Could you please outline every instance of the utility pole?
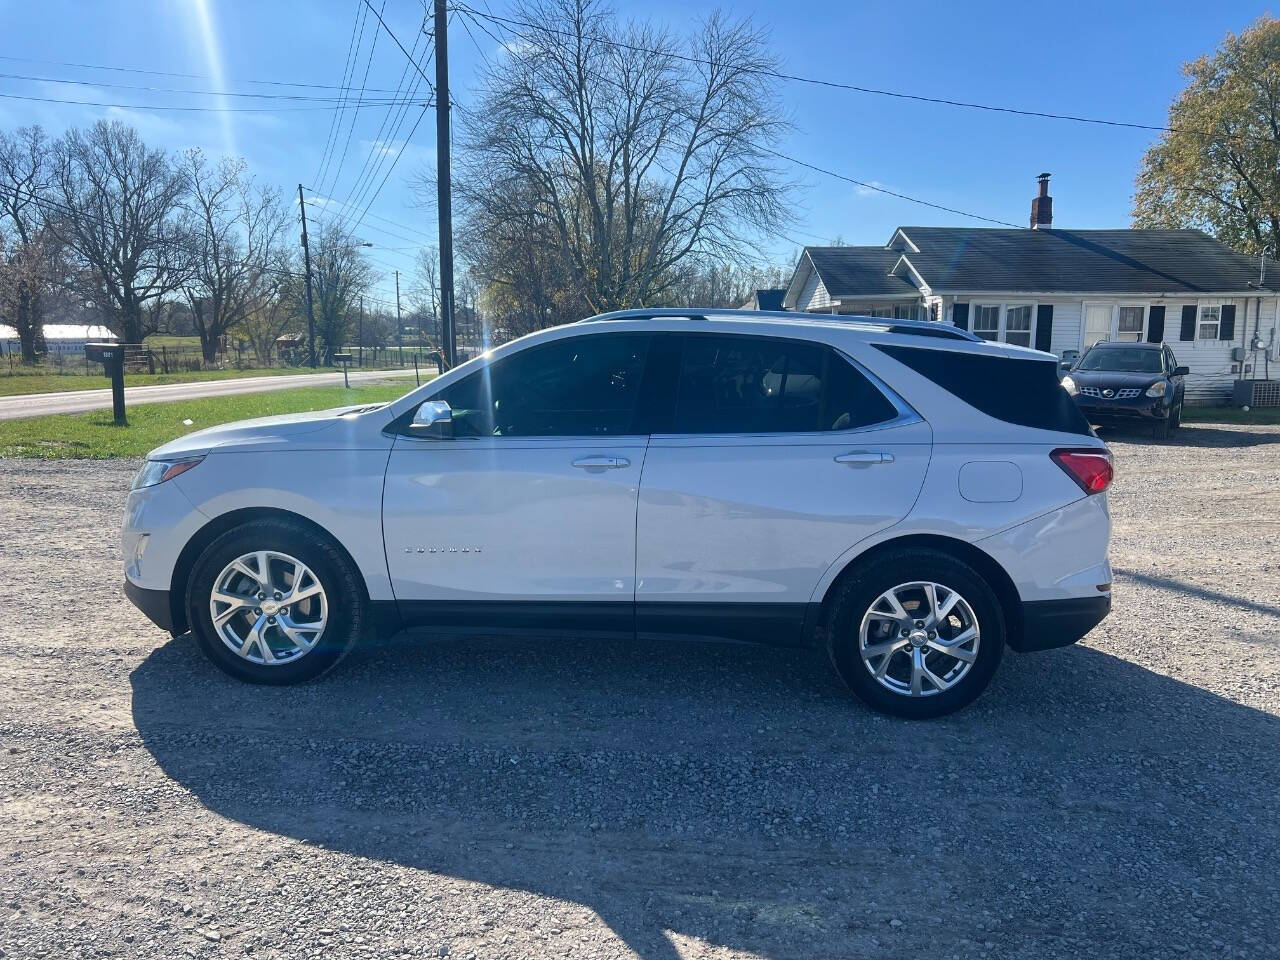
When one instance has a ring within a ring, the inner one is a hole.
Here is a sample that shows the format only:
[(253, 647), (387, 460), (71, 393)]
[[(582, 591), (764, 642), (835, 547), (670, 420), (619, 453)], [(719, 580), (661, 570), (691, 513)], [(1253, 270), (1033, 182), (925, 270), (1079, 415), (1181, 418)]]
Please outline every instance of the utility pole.
[(399, 279), (399, 271), (395, 270), (396, 300), (396, 318), (397, 326), (396, 330), (399, 359), (399, 364), (403, 366), (402, 330)]
[(358, 328), (358, 339), (359, 361), (359, 366), (363, 368), (363, 333), (364, 311), (364, 295), (360, 296), (360, 310)]
[(454, 292), (452, 234), (450, 144), (450, 103), (447, 38), (448, 13), (446, 0), (434, 0), (435, 81), (436, 117), (438, 204), (442, 346), (445, 370), (455, 365)]
[(314, 369), (317, 365), (315, 346), (315, 331), (312, 286), (311, 269), (305, 211), (305, 203), (302, 183), (298, 185), (299, 204), (301, 219), (301, 242), (304, 252), (305, 275), (308, 318), (308, 340), (309, 366)]

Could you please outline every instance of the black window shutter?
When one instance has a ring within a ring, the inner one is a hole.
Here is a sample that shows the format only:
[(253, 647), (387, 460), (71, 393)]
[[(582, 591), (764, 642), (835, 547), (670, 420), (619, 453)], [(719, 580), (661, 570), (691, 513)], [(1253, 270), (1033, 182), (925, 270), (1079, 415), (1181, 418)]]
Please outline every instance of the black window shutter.
[(1046, 352), (1051, 351), (1052, 333), (1053, 309), (1052, 304), (1042, 304), (1037, 306), (1035, 349)]
[(1196, 332), (1196, 323), (1197, 307), (1194, 305), (1186, 305), (1182, 306), (1180, 337), (1180, 341), (1194, 341)]
[(1152, 305), (1149, 309), (1148, 320), (1147, 341), (1153, 343), (1162, 343), (1164, 336), (1165, 314), (1165, 305)]
[(955, 303), (953, 307), (953, 322), (956, 327), (963, 330), (968, 330), (969, 303)]
[(1234, 339), (1234, 332), (1236, 308), (1235, 304), (1226, 304), (1221, 306), (1220, 321), (1219, 339), (1223, 341), (1230, 341)]

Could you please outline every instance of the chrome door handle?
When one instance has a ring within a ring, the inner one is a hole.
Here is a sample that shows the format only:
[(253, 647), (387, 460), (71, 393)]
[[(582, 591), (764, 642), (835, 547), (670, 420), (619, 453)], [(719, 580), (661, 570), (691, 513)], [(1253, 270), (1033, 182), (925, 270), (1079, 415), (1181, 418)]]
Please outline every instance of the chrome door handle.
[(884, 463), (894, 463), (894, 457), (891, 453), (883, 452), (853, 451), (834, 458), (835, 462), (857, 466), (866, 466)]
[(629, 459), (622, 457), (598, 456), (590, 456), (572, 460), (572, 466), (589, 470), (618, 469), (627, 467), (631, 464)]

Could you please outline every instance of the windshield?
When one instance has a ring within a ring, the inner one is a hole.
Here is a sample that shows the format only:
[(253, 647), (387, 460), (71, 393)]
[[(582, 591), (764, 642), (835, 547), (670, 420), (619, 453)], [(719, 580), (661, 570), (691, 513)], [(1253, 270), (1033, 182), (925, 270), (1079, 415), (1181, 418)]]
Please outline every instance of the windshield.
[(1161, 352), (1156, 350), (1133, 348), (1109, 347), (1089, 350), (1079, 362), (1077, 369), (1088, 371), (1111, 371), (1155, 374), (1162, 372)]

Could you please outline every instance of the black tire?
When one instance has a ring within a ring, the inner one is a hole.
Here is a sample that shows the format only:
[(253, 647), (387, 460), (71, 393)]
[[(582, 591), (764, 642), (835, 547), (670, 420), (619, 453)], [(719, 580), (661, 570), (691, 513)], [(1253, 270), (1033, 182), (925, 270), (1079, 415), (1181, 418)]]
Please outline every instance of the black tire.
[(1168, 440), (1171, 432), (1171, 423), (1173, 414), (1172, 409), (1164, 418), (1156, 421), (1153, 426), (1153, 438), (1157, 441), (1164, 441)]
[(1183, 405), (1180, 400), (1171, 412), (1170, 432), (1173, 432), (1180, 428)]
[[(363, 633), (369, 621), (367, 596), (360, 576), (346, 556), (332, 541), (297, 523), (283, 518), (248, 522), (219, 536), (199, 555), (187, 585), (186, 606), (188, 620), (204, 654), (224, 672), (245, 682), (274, 685), (288, 685), (313, 679), (335, 666)], [(324, 589), (328, 607), (328, 622), (312, 648), (293, 661), (272, 665), (254, 663), (234, 653), (216, 631), (210, 609), (210, 595), (220, 574), (234, 559), (259, 550), (276, 551), (297, 559), (309, 567)]]
[[(1005, 614), (995, 593), (984, 577), (969, 565), (950, 555), (933, 549), (909, 548), (878, 556), (872, 561), (853, 568), (838, 584), (825, 612), (824, 631), (828, 651), (838, 675), (859, 699), (881, 712), (910, 719), (925, 719), (949, 714), (971, 703), (987, 687), (1001, 660), (1006, 640)], [(863, 618), (882, 594), (896, 586), (919, 581), (935, 582), (960, 593), (970, 607), (980, 629), (975, 661), (953, 686), (926, 696), (911, 696), (887, 688), (874, 677), (859, 652), (859, 635)]]

